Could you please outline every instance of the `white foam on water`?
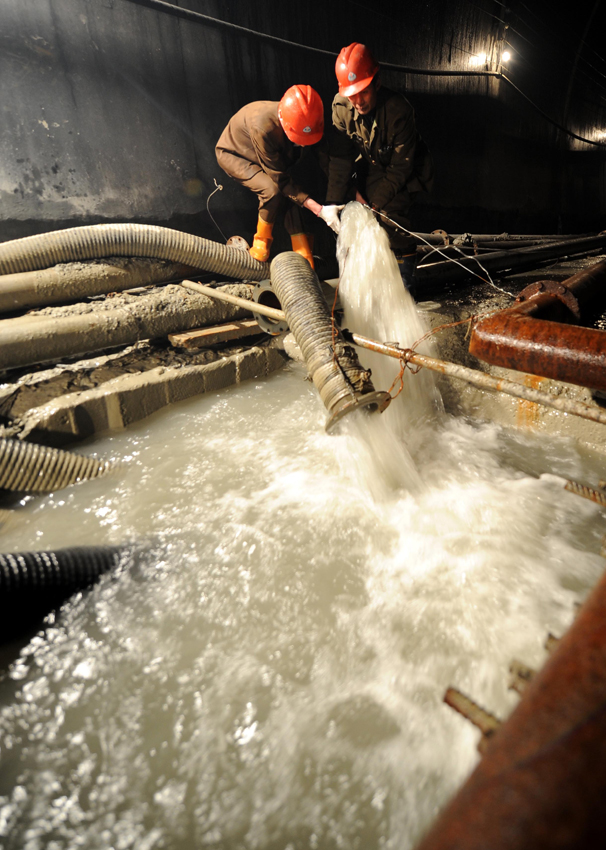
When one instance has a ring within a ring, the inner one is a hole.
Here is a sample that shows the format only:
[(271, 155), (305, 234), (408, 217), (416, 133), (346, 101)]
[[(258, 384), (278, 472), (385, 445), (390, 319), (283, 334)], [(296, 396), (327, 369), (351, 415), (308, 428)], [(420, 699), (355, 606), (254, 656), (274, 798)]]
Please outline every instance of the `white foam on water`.
[[(567, 441), (513, 434), (493, 425), (475, 425), (436, 413), (434, 401), (406, 404), (392, 423), (405, 437), (384, 430), (371, 448), (360, 431), (327, 436), (322, 428), (327, 414), (302, 369), (292, 365), (271, 378), (177, 405), (124, 432), (96, 441), (88, 450), (126, 461), (116, 474), (26, 502), (3, 536), (3, 551), (148, 541), (140, 557), (66, 604), (60, 618), (29, 643), (0, 689), (0, 843), (8, 850), (104, 848), (410, 848), (477, 761), (477, 731), (441, 702), (446, 687), (456, 686), (504, 718), (517, 701), (507, 689), (507, 669), (512, 657), (539, 668), (547, 633), (562, 634), (604, 568), (599, 552), (604, 523), (599, 507), (562, 490), (564, 476), (590, 481), (605, 473)], [(384, 333), (405, 342), (397, 327)]]

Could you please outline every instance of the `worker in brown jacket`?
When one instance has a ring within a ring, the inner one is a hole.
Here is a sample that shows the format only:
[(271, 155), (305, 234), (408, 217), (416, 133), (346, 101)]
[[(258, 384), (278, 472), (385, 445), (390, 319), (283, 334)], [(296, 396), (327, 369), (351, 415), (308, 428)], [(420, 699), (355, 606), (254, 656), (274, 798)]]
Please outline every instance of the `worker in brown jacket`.
[(350, 199), (365, 203), (378, 211), (378, 219), (388, 232), (391, 246), (397, 256), (403, 281), (412, 291), (416, 264), (416, 240), (389, 222), (389, 218), (406, 229), (410, 229), (409, 213), (416, 193), (430, 189), (433, 178), (433, 163), (428, 149), (417, 131), (413, 108), (403, 96), (382, 86), (379, 76), (379, 66), (366, 45), (354, 43), (342, 49), (336, 63), (336, 74), (340, 89), (332, 104), (332, 131), (329, 142), (330, 147), (327, 204), (340, 204)]
[(304, 207), (321, 218), (338, 233), (339, 225), (338, 214), (341, 208), (322, 206), (291, 180), (290, 171), (301, 156), (301, 147), (317, 144), (323, 137), (323, 107), (321, 99), (314, 89), (305, 85), (295, 85), (287, 90), (280, 102), (264, 101), (254, 102), (245, 106), (234, 115), (220, 137), (215, 150), (219, 165), (226, 173), (258, 196), (259, 206), (257, 229), (250, 253), (254, 258), (264, 262), (269, 258), (274, 223), (280, 209), (286, 207), (284, 222), (291, 239), (293, 250), (301, 254), (314, 266), (309, 238), (305, 232), (300, 208)]

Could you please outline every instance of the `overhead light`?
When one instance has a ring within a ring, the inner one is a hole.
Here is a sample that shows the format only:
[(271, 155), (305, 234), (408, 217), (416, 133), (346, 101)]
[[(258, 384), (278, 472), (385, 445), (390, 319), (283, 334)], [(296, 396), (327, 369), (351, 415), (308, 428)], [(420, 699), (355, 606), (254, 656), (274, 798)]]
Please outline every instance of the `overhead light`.
[(486, 63), (487, 57), (487, 53), (479, 53), (470, 57), (469, 62), (472, 65), (476, 66), (481, 65)]
[(596, 131), (595, 135), (597, 140), (605, 140), (606, 138), (606, 130), (599, 130), (601, 131)]
[(504, 51), (502, 55), (502, 61), (504, 62), (508, 62), (511, 58), (511, 53), (508, 51)]

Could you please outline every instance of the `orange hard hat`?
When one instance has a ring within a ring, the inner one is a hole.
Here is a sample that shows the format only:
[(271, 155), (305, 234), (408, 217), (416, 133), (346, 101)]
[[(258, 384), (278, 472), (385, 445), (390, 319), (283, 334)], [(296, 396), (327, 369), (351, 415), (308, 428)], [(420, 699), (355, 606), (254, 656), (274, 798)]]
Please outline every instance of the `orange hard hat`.
[(278, 106), (278, 114), (281, 125), (287, 137), (294, 143), (301, 145), (311, 145), (319, 142), (323, 135), (324, 124), (322, 100), (316, 91), (309, 85), (293, 85), (285, 92)]
[(337, 59), (335, 69), (339, 87), (339, 94), (344, 96), (349, 97), (365, 89), (370, 83), (379, 70), (379, 66), (366, 45), (358, 43), (353, 43), (342, 49)]

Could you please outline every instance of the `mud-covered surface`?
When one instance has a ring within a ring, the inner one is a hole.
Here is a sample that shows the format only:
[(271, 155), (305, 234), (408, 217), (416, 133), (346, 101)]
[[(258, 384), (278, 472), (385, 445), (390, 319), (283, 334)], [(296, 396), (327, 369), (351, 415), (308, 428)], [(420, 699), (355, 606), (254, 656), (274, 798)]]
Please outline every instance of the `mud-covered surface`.
[[(30, 310), (27, 316), (43, 316), (59, 319), (68, 316), (110, 313), (119, 310), (132, 311), (134, 305), (146, 305), (151, 311), (180, 312), (186, 303), (221, 304), (221, 302), (213, 301), (206, 296), (195, 293), (178, 284), (169, 283), (161, 286), (148, 286), (125, 292), (108, 294), (100, 298), (67, 305), (44, 307)], [(210, 282), (212, 286), (226, 287), (226, 292), (251, 301), (253, 285), (244, 283), (238, 284)]]
[[(131, 345), (102, 350), (95, 354), (65, 357), (56, 365), (31, 366), (6, 372), (0, 384), (0, 436), (18, 436), (23, 431), (28, 412), (65, 396), (95, 390), (125, 376), (137, 376), (159, 368), (176, 371), (184, 367), (210, 364), (268, 342), (267, 335), (261, 334), (239, 342), (193, 350), (175, 349), (163, 338), (139, 341)], [(471, 318), (508, 307), (522, 289), (537, 280), (564, 280), (602, 260), (604, 256), (594, 256), (504, 278), (494, 277), (490, 283), (481, 281), (447, 288), (430, 302), (427, 297), (419, 296), (420, 307), (427, 315), (434, 332), (440, 356), (476, 368), (487, 367), (468, 353), (468, 337)], [(103, 295), (77, 303), (30, 310), (27, 316), (34, 322), (52, 320), (60, 329), (62, 321), (71, 321), (75, 317), (99, 318), (100, 323), (110, 320), (122, 323), (142, 312), (149, 316), (176, 316), (198, 303), (204, 309), (206, 318), (201, 324), (206, 326), (223, 322), (223, 304), (174, 284), (154, 285)], [(212, 286), (226, 286), (226, 290), (250, 301), (253, 289), (252, 284), (210, 281)], [(129, 261), (118, 259), (111, 264), (123, 268)], [(89, 267), (89, 263), (64, 265), (66, 269), (76, 266)], [(595, 326), (604, 327), (602, 318)]]
[[(107, 294), (198, 275), (197, 271), (187, 266), (149, 258), (110, 257), (105, 259), (57, 264), (51, 268), (15, 274), (3, 275), (0, 288), (0, 312), (4, 315), (15, 315), (41, 306), (102, 298)], [(203, 272), (205, 279), (211, 275)]]
[(246, 346), (234, 342), (228, 346), (217, 346), (196, 350), (174, 349), (166, 340), (140, 342), (121, 351), (106, 354), (21, 375), (16, 381), (0, 385), (0, 437), (17, 436), (21, 430), (21, 424), (30, 409), (39, 407), (65, 395), (102, 387), (110, 381), (123, 376), (140, 374), (162, 367), (166, 369), (178, 369), (185, 366), (197, 366), (212, 363), (247, 350), (256, 344), (270, 341), (264, 333), (254, 337), (248, 337)]
[[(15, 371), (43, 363), (65, 362), (65, 358), (77, 355), (81, 358), (93, 352), (130, 345), (145, 339), (165, 338), (169, 334), (210, 326), (245, 317), (247, 310), (189, 290), (179, 285), (168, 284), (145, 289), (139, 294), (125, 292), (96, 301), (42, 308), (32, 311), (25, 316), (0, 322), (0, 367), (8, 380), (15, 380)], [(219, 286), (223, 291), (247, 300), (251, 300), (253, 287), (249, 284), (229, 284)]]
[[(195, 350), (176, 349), (170, 345), (167, 339), (143, 340), (119, 349), (110, 349), (86, 356), (62, 358), (62, 362), (55, 365), (43, 364), (5, 372), (0, 387), (0, 435), (17, 436), (22, 429), (22, 423), (29, 411), (63, 396), (99, 388), (121, 376), (142, 374), (161, 367), (171, 369), (208, 364), (244, 351), (258, 343), (267, 342), (268, 337), (263, 333), (246, 338), (246, 345), (233, 341), (228, 345), (216, 345)], [(140, 314), (142, 306), (147, 315), (178, 315), (196, 303), (205, 308), (206, 325), (221, 321), (226, 307), (230, 312), (238, 309), (190, 291), (179, 285), (168, 284), (161, 286), (149, 286), (130, 291), (106, 295), (92, 300), (66, 305), (47, 307), (31, 310), (27, 315), (34, 320), (46, 318), (60, 323), (75, 316), (100, 317)], [(252, 296), (252, 286), (248, 284), (224, 284), (230, 293), (249, 300)]]

